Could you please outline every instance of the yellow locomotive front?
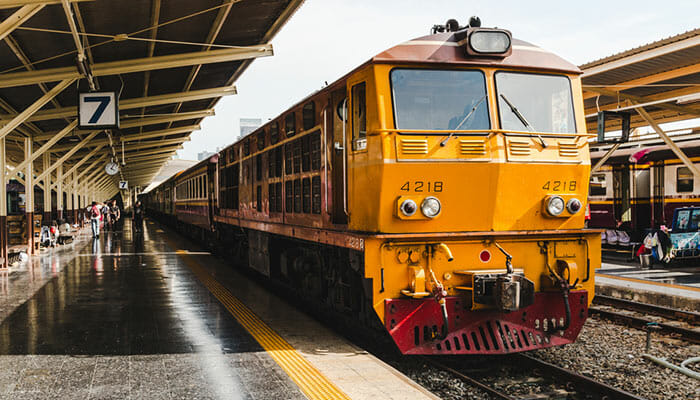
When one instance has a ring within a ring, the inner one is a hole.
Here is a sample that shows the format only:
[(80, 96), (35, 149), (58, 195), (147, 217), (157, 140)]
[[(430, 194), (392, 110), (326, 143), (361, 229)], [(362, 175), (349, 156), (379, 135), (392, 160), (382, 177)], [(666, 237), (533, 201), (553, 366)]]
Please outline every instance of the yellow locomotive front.
[(514, 39), (504, 30), (469, 27), (412, 40), (382, 53), (348, 78), (349, 107), (348, 189), (349, 229), (369, 233), (365, 242), (365, 277), (372, 279), (373, 307), (403, 354), (475, 354), (513, 352), (573, 342), (584, 323), (594, 289), (593, 271), (600, 263), (600, 232), (583, 230), (590, 166), (578, 68), (535, 46)]

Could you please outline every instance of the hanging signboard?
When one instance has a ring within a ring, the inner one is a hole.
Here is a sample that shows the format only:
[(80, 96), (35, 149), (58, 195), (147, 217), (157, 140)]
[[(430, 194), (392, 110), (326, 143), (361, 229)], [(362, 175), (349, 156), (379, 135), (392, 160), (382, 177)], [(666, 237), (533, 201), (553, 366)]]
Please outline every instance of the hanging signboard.
[(127, 190), (128, 188), (128, 181), (120, 181), (119, 184), (119, 189), (122, 190)]
[(104, 128), (119, 128), (119, 118), (118, 99), (115, 92), (83, 92), (79, 94), (78, 108), (79, 128), (83, 129)]

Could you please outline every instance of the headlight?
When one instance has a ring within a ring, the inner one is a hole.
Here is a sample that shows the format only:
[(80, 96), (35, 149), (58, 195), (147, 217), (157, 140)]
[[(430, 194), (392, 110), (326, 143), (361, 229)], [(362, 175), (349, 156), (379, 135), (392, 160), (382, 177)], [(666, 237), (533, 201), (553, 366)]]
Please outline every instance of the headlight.
[(551, 196), (547, 201), (546, 205), (546, 209), (548, 213), (552, 216), (558, 216), (563, 212), (565, 207), (565, 203), (562, 197), (558, 196)]
[(485, 54), (502, 54), (508, 52), (512, 43), (509, 35), (506, 31), (500, 30), (478, 30), (471, 33), (469, 37), (469, 45), (474, 52)]
[(406, 216), (411, 216), (415, 214), (417, 210), (417, 205), (414, 201), (410, 199), (406, 199), (401, 203), (400, 208), (401, 212)]
[(441, 204), (439, 200), (435, 197), (430, 196), (424, 199), (421, 205), (421, 210), (424, 215), (429, 218), (433, 218), (440, 214), (441, 208)]
[(582, 207), (581, 201), (577, 200), (579, 199), (573, 198), (568, 201), (566, 207), (570, 214), (576, 214)]

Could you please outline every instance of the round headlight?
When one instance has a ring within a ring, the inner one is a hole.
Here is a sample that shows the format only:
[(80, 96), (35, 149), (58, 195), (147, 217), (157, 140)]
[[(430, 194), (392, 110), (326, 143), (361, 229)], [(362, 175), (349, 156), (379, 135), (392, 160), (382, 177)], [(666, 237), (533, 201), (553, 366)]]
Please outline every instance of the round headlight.
[(401, 203), (400, 208), (401, 212), (406, 216), (411, 216), (415, 214), (417, 210), (417, 205), (414, 201), (410, 199), (406, 199)]
[(581, 203), (578, 199), (574, 198), (573, 198), (568, 201), (567, 206), (566, 206), (568, 211), (572, 214), (576, 214), (582, 207)]
[(435, 197), (430, 196), (424, 199), (421, 205), (421, 210), (424, 215), (429, 218), (433, 218), (440, 214), (441, 208), (441, 204), (439, 200)]
[(546, 209), (549, 214), (553, 216), (558, 216), (563, 212), (565, 207), (565, 203), (562, 197), (558, 196), (551, 196), (547, 201), (546, 205)]

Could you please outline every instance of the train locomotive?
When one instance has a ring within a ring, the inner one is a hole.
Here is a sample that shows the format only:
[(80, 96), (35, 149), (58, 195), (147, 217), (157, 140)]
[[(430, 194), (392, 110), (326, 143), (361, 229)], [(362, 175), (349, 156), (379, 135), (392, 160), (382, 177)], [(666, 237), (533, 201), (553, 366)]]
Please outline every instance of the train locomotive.
[(305, 301), (358, 325), (385, 330), (403, 354), (502, 354), (572, 343), (583, 326), (594, 291), (594, 271), (600, 264), (600, 231), (584, 229), (590, 162), (578, 67), (534, 45), (513, 38), (508, 30), (482, 27), (474, 17), (465, 28), (453, 21), (434, 27), (431, 35), (411, 40), (384, 51), (218, 153), (168, 180), (142, 196), (149, 214), (205, 242), (268, 279), (286, 286)]

